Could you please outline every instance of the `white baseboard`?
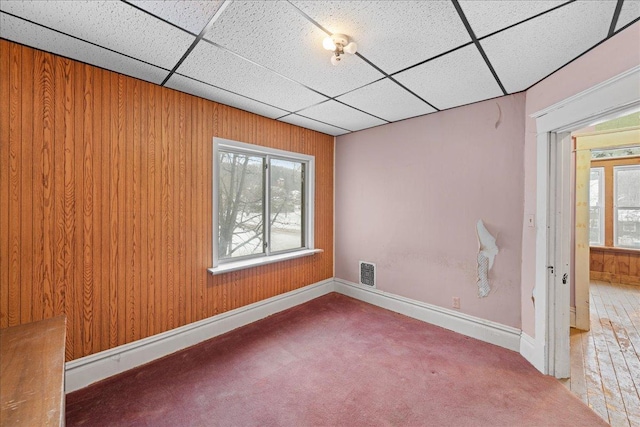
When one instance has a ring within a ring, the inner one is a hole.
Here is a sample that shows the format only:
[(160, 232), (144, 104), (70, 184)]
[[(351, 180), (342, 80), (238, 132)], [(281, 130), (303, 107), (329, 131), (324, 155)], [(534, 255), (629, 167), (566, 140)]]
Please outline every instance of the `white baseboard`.
[(576, 327), (576, 307), (570, 307), (570, 327)]
[(536, 340), (529, 335), (523, 332), (520, 336), (520, 354), (540, 372), (544, 373), (544, 348), (541, 349)]
[(535, 359), (536, 340), (523, 332), (520, 336), (520, 354), (526, 359), (530, 362)]
[(65, 393), (71, 392), (112, 376), (212, 338), (279, 312), (298, 305), (334, 291), (333, 278), (261, 301), (162, 333), (65, 363)]
[(377, 306), (474, 338), (515, 351), (519, 351), (526, 359), (536, 366), (535, 340), (518, 329), (444, 308), (366, 287), (340, 279), (328, 279), (321, 282), (230, 311), (159, 334), (65, 363), (65, 391), (69, 393), (94, 383), (199, 343), (334, 291)]
[(334, 279), (335, 285), (335, 291), (340, 293), (383, 308), (474, 338), (515, 351), (520, 351), (520, 336), (522, 332), (518, 329), (451, 310), (370, 288), (340, 279)]

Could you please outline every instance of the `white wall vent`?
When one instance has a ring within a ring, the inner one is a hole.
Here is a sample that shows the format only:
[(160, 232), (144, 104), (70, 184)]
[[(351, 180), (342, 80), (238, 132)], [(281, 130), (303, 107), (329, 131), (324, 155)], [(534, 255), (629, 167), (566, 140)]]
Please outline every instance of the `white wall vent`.
[(359, 284), (369, 286), (375, 288), (376, 286), (376, 264), (369, 262), (359, 261)]

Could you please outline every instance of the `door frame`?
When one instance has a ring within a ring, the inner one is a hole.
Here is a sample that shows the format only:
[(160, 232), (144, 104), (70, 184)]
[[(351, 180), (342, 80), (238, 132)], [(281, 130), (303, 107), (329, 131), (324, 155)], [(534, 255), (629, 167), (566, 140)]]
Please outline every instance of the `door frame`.
[[(640, 65), (531, 115), (536, 121), (537, 132), (536, 177), (536, 213), (537, 217), (536, 234), (535, 287), (533, 292), (535, 300), (535, 339), (523, 337), (524, 345), (534, 347), (521, 353), (541, 372), (561, 378), (569, 375), (569, 286), (562, 284), (562, 277), (571, 273), (563, 263), (563, 249), (570, 246), (570, 232), (567, 232), (564, 217), (571, 214), (563, 206), (567, 203), (563, 196), (564, 190), (569, 188), (568, 171), (570, 167), (569, 159), (564, 156), (563, 145), (567, 144), (567, 135), (598, 120), (607, 120), (630, 112), (640, 107)], [(564, 137), (565, 143), (560, 143)]]
[(591, 150), (596, 149), (612, 149), (640, 145), (640, 126), (623, 128), (603, 131), (574, 134), (576, 158), (576, 201), (575, 250), (576, 257), (575, 268), (575, 278), (576, 328), (583, 330), (590, 330), (589, 290), (590, 276), (590, 256), (588, 223), (589, 219), (589, 180), (591, 164)]

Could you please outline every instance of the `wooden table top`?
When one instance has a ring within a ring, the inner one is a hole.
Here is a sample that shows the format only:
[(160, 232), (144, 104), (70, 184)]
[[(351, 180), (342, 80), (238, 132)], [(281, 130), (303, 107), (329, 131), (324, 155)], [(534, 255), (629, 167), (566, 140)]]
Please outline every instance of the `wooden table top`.
[(65, 349), (65, 316), (57, 317), (0, 330), (0, 426), (55, 426), (64, 425), (64, 371)]

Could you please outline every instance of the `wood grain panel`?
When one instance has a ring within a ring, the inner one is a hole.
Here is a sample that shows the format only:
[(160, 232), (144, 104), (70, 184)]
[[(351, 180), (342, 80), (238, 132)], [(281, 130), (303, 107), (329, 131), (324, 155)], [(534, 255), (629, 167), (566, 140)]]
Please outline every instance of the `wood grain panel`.
[[(9, 135), (9, 168), (7, 177), (9, 188), (9, 226), (8, 230), (9, 244), (7, 256), (9, 277), (8, 282), (8, 326), (13, 326), (21, 324), (20, 309), (21, 253), (21, 240), (20, 231), (22, 223), (21, 210), (21, 185), (20, 176), (23, 162), (22, 155), (22, 129), (26, 124), (22, 122), (22, 73), (23, 69), (22, 54), (24, 49), (17, 45), (12, 44), (7, 51), (9, 55), (10, 67), (2, 70), (10, 72), (8, 78), (4, 76), (10, 83), (10, 106), (8, 110), (3, 110), (2, 115), (8, 111), (10, 116)], [(30, 75), (31, 69), (24, 74)]]
[(631, 276), (640, 278), (640, 254), (637, 254), (639, 255), (629, 257), (629, 275)]
[(85, 337), (85, 330), (88, 319), (84, 316), (89, 308), (85, 306), (84, 294), (85, 280), (84, 270), (85, 266), (85, 256), (83, 243), (84, 233), (83, 213), (84, 207), (84, 151), (85, 147), (84, 118), (85, 104), (84, 100), (85, 92), (84, 86), (86, 73), (81, 63), (73, 62), (72, 67), (74, 75), (73, 84), (74, 88), (73, 107), (74, 118), (72, 124), (74, 128), (74, 147), (72, 163), (70, 167), (73, 169), (73, 195), (75, 207), (74, 211), (76, 224), (73, 244), (75, 256), (72, 260), (73, 266), (74, 284), (72, 294), (75, 314), (78, 320), (73, 325), (73, 331), (69, 331), (74, 335), (76, 348), (81, 354), (85, 354), (87, 337)]
[(604, 251), (592, 248), (591, 248), (590, 253), (590, 271), (595, 272), (603, 272), (604, 262)]
[[(332, 277), (333, 273), (333, 137), (270, 119), (2, 40), (0, 42), (0, 328), (61, 314), (67, 315), (66, 360), (71, 360), (146, 337)], [(315, 242), (324, 252), (316, 255), (212, 277), (206, 270), (212, 264), (212, 138), (217, 136), (316, 156)]]
[[(34, 66), (34, 51), (23, 51), (21, 57), (23, 70), (28, 70), (22, 75), (21, 84), (21, 139), (20, 192), (21, 196), (20, 217), (20, 272), (19, 291), (21, 299), (20, 304), (20, 324), (27, 323), (33, 320), (32, 312), (41, 308), (41, 301), (33, 301), (33, 284), (34, 262), (28, 262), (35, 254), (34, 238), (35, 239), (33, 223), (39, 219), (34, 214), (34, 202), (33, 163), (38, 161), (39, 153), (34, 150), (34, 109), (37, 104), (42, 104), (40, 99), (37, 103), (33, 92), (35, 79), (23, 75), (36, 73)], [(26, 158), (32, 160), (25, 163)], [(27, 278), (27, 283), (21, 278)], [(41, 189), (36, 192), (42, 194)]]
[(603, 267), (602, 271), (606, 273), (615, 273), (616, 261), (615, 263), (616, 258), (614, 254), (610, 252), (604, 252), (603, 257)]
[(600, 247), (596, 248), (590, 248), (590, 273), (592, 280), (601, 280), (629, 284), (640, 284), (640, 251), (631, 249), (621, 248), (604, 248)]
[(630, 259), (630, 255), (626, 253), (617, 253), (614, 258), (615, 264), (615, 272), (622, 275), (629, 275)]
[[(25, 320), (25, 313), (31, 310), (31, 320), (37, 320), (42, 319), (43, 290), (48, 287), (42, 274), (45, 263), (44, 231), (43, 227), (46, 221), (45, 209), (49, 209), (45, 200), (45, 192), (47, 187), (48, 173), (44, 167), (45, 159), (44, 116), (43, 112), (45, 99), (44, 86), (43, 82), (52, 74), (44, 68), (40, 74), (41, 78), (33, 80), (33, 86), (31, 94), (33, 97), (31, 123), (32, 135), (24, 135), (25, 138), (33, 141), (33, 155), (32, 176), (43, 176), (43, 186), (36, 185), (32, 186), (31, 194), (33, 210), (32, 215), (34, 227), (37, 231), (33, 235), (32, 263), (33, 269), (31, 282), (27, 286), (33, 291), (31, 296), (24, 286), (21, 292), (24, 298), (32, 298), (31, 302), (22, 303), (23, 324), (30, 320)], [(43, 59), (45, 54), (39, 51), (35, 51), (35, 62), (46, 68), (46, 63)], [(42, 282), (42, 287), (32, 287), (33, 282)]]
[[(8, 328), (9, 296), (9, 272), (10, 250), (9, 241), (9, 201), (10, 161), (10, 114), (0, 113), (0, 256), (0, 328)], [(10, 80), (7, 75), (7, 70), (10, 70), (10, 44), (0, 43), (0, 70), (1, 74), (0, 83), (0, 112), (11, 111), (10, 87)]]
[[(63, 214), (64, 218), (63, 225), (63, 254), (64, 260), (62, 289), (64, 302), (64, 312), (69, 320), (75, 317), (76, 311), (73, 297), (75, 286), (75, 240), (76, 228), (75, 211), (76, 207), (75, 200), (75, 184), (74, 153), (75, 149), (74, 104), (75, 93), (72, 77), (74, 73), (74, 63), (69, 60), (58, 60), (60, 75), (56, 82), (56, 87), (62, 91), (62, 97), (60, 101), (64, 106), (64, 121), (60, 124), (63, 128), (60, 135), (56, 134), (56, 138), (62, 138), (63, 149), (64, 154), (62, 167), (56, 167), (56, 175), (60, 175), (60, 169), (62, 169), (64, 193)], [(75, 336), (70, 332), (72, 322), (68, 321), (66, 339), (66, 358), (69, 359), (73, 356)]]
[(64, 425), (65, 402), (64, 385), (64, 350), (65, 318), (60, 316), (0, 330), (0, 375), (2, 379), (2, 386), (0, 390), (0, 426), (57, 426)]
[(127, 79), (119, 75), (111, 77), (116, 79), (117, 99), (116, 111), (111, 112), (116, 118), (116, 127), (113, 139), (115, 144), (112, 148), (112, 160), (115, 166), (115, 183), (112, 193), (115, 197), (115, 212), (112, 219), (115, 223), (114, 231), (116, 236), (112, 236), (112, 244), (115, 248), (116, 266), (116, 279), (115, 286), (116, 304), (115, 308), (117, 316), (116, 345), (126, 344), (126, 310), (127, 306), (126, 291), (126, 275), (127, 223), (126, 219), (128, 213), (125, 199), (126, 195), (126, 142), (126, 128), (127, 118), (126, 87)]

